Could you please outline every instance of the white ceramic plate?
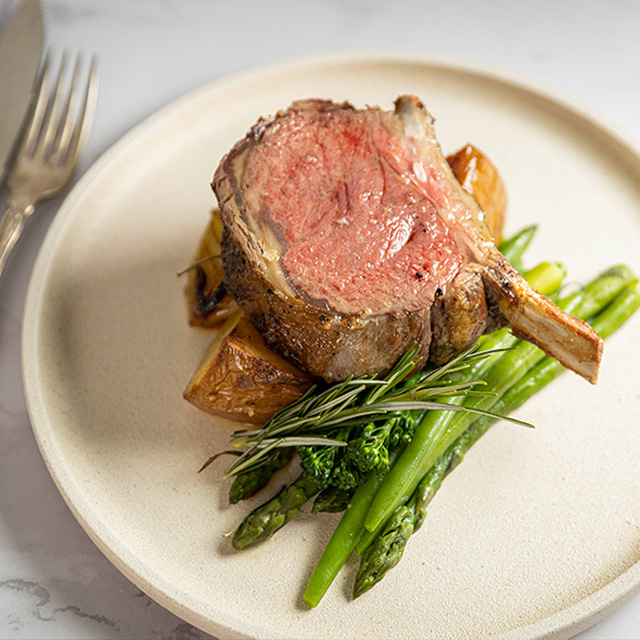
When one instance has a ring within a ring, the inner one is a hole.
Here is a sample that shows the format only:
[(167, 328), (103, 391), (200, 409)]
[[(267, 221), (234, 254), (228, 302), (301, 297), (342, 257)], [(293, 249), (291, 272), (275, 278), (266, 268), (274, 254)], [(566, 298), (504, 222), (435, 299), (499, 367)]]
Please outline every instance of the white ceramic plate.
[(301, 593), (337, 517), (303, 515), (261, 548), (235, 554), (224, 536), (256, 502), (227, 506), (228, 483), (218, 481), (223, 466), (195, 475), (204, 458), (225, 446), (230, 427), (196, 411), (180, 397), (211, 336), (187, 326), (180, 269), (188, 265), (215, 201), (208, 184), (220, 157), (258, 117), (284, 107), (294, 98), (315, 96), (390, 107), (398, 93), (417, 93), (437, 118), (437, 130), (446, 153), (471, 140), (488, 154), (502, 171), (510, 196), (508, 232), (536, 221), (541, 227), (529, 261), (547, 258), (566, 263), (574, 280), (585, 280), (621, 260), (640, 271), (640, 159), (635, 149), (616, 133), (558, 97), (490, 71), (420, 57), (369, 53), (325, 56), (269, 66), (200, 89), (158, 113), (119, 142), (89, 171), (61, 208), (41, 251), (29, 290), (24, 327), (24, 380), (33, 426), (46, 463), (75, 516), (104, 553), (141, 589), (189, 622), (219, 636), (370, 638), (564, 637), (587, 627), (640, 586), (640, 432), (637, 428), (640, 348), (640, 316), (608, 343), (597, 388), (568, 373), (519, 411), (538, 426), (534, 432), (507, 424), (497, 425), (472, 451), (435, 498), (424, 528), (411, 540), (402, 563), (373, 590), (353, 603), (349, 595), (357, 563), (350, 562), (316, 611), (301, 607)]

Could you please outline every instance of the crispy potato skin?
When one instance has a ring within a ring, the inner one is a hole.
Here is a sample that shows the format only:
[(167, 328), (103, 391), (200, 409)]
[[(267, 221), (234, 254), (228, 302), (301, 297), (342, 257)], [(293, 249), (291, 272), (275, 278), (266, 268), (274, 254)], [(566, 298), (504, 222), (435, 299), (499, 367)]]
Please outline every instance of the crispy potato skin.
[(237, 308), (234, 298), (226, 292), (223, 283), (223, 276), (221, 254), (222, 221), (218, 209), (213, 209), (207, 226), (201, 238), (194, 260), (195, 267), (189, 271), (186, 289), (186, 294), (190, 325), (208, 328), (221, 326)]
[(507, 200), (505, 187), (501, 177), (492, 161), (481, 151), (471, 144), (467, 144), (455, 153), (448, 156), (447, 160), (456, 178), (466, 191), (472, 195), (485, 213), (485, 221), (495, 242), (501, 241), (504, 224)]
[(235, 421), (263, 424), (275, 413), (300, 397), (314, 382), (314, 378), (300, 371), (286, 360), (268, 349), (259, 334), (246, 317), (240, 317), (235, 327), (222, 341), (219, 347), (208, 355), (184, 391), (183, 397), (197, 407), (209, 413)]

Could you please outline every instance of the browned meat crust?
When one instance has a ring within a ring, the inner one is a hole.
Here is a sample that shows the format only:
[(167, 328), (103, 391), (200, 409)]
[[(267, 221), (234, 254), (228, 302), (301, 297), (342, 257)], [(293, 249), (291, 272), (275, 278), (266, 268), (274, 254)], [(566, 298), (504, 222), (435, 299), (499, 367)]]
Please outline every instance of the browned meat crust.
[(428, 346), (430, 342), (430, 312), (428, 308), (398, 317), (387, 315), (361, 318), (355, 315), (340, 315), (311, 304), (303, 297), (292, 292), (288, 294), (274, 287), (251, 268), (244, 253), (229, 233), (223, 233), (223, 245), (225, 280), (243, 309), (271, 348), (305, 370), (324, 377), (328, 380), (342, 380), (351, 375), (358, 376), (377, 371), (385, 371), (403, 355), (415, 341)]
[[(400, 304), (381, 314), (366, 308), (353, 313), (339, 312), (324, 300), (311, 298), (300, 283), (293, 285), (283, 264), (289, 248), (279, 228), (263, 221), (270, 218), (266, 203), (247, 205), (242, 178), (249, 153), (262, 144), (263, 134), (272, 126), (278, 127), (291, 111), (287, 110), (269, 120), (262, 120), (222, 159), (211, 184), (218, 198), (225, 229), (223, 240), (224, 283), (265, 339), (268, 345), (310, 373), (332, 380), (388, 370), (415, 340), (428, 352), (433, 327), (432, 357), (440, 362), (472, 343), (484, 331), (488, 318), (492, 327), (505, 325), (590, 381), (595, 382), (602, 351), (602, 341), (589, 325), (562, 312), (546, 298), (534, 291), (497, 250), (486, 227), (480, 206), (457, 182), (436, 141), (432, 118), (415, 96), (400, 96), (394, 112), (381, 117), (395, 132), (407, 156), (397, 161), (405, 169), (401, 175), (412, 189), (411, 198), (421, 194), (425, 208), (432, 208), (454, 238), (465, 264), (456, 277), (443, 276), (435, 291), (436, 302), (426, 296), (420, 309)], [(295, 111), (309, 109), (358, 113), (351, 106), (310, 100), (291, 107)], [(393, 164), (394, 158), (380, 158), (380, 163)]]

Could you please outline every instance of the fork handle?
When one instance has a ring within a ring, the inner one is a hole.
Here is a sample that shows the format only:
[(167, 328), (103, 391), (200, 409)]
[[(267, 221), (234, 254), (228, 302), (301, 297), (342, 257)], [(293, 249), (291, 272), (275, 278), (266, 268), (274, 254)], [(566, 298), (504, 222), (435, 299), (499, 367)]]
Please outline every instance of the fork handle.
[(0, 223), (0, 276), (1, 278), (5, 264), (10, 253), (20, 236), (24, 227), (26, 219), (33, 213), (34, 205), (31, 200), (14, 196), (10, 194), (8, 200), (6, 209)]

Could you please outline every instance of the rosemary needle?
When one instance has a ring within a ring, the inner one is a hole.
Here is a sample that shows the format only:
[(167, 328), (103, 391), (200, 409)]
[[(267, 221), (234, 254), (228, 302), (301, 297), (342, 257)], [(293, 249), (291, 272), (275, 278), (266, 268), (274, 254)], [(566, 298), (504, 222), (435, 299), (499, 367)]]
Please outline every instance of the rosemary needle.
[[(470, 368), (472, 363), (493, 354), (495, 350), (482, 351), (475, 346), (447, 363), (410, 375), (420, 361), (420, 345), (413, 345), (385, 377), (367, 376), (329, 385), (321, 389), (316, 385), (297, 401), (274, 415), (261, 429), (235, 431), (231, 438), (234, 447), (244, 450), (228, 469), (225, 477), (233, 476), (264, 463), (273, 449), (280, 447), (303, 446), (345, 446), (346, 442), (332, 436), (341, 428), (385, 421), (395, 412), (431, 409), (451, 411), (470, 411), (466, 407), (447, 403), (442, 400), (455, 396), (484, 394), (477, 387), (484, 384), (481, 380), (458, 381), (451, 374)], [(518, 424), (531, 427), (529, 423), (511, 418), (506, 418)]]

